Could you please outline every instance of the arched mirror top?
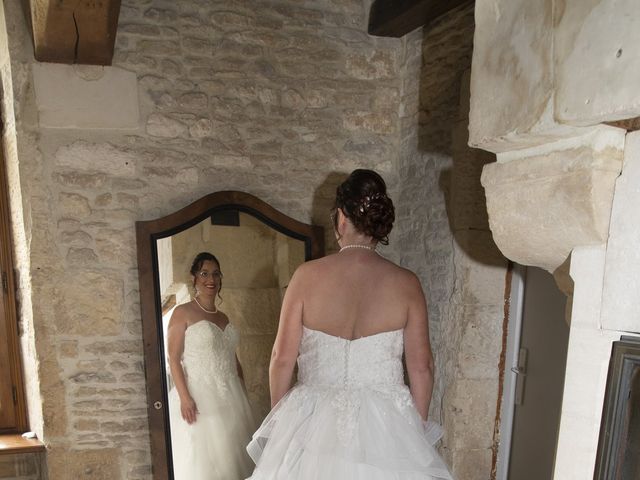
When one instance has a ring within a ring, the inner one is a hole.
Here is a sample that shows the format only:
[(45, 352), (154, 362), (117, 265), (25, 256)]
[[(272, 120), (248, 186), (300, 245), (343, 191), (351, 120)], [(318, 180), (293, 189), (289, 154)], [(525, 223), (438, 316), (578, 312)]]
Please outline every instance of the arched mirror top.
[(243, 212), (253, 216), (280, 233), (305, 242), (306, 260), (318, 258), (324, 254), (324, 240), (322, 227), (306, 224), (289, 217), (262, 200), (248, 193), (239, 191), (221, 191), (212, 193), (175, 212), (163, 217), (152, 220), (135, 222), (139, 238), (142, 234), (145, 238), (156, 240), (176, 234), (197, 224), (216, 213), (227, 212)]

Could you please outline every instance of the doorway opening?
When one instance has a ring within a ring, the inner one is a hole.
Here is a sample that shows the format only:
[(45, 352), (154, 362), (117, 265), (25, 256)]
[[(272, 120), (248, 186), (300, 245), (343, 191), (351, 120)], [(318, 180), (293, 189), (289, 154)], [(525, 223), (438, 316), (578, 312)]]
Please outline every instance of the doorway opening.
[(565, 318), (567, 297), (559, 290), (552, 275), (540, 268), (515, 265), (513, 269), (505, 362), (500, 437), (496, 470), (496, 480), (552, 480), (561, 410), (569, 335), (569, 326)]

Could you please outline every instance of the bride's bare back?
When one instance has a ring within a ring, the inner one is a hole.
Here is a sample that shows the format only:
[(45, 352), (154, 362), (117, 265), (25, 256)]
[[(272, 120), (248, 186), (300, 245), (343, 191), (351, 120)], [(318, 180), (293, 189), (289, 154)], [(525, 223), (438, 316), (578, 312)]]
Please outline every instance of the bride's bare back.
[(355, 339), (389, 331), (403, 329), (405, 359), (413, 396), (418, 410), (424, 419), (427, 415), (433, 381), (432, 373), (433, 363), (429, 340), (426, 304), (420, 283), (414, 274), (369, 251), (346, 251), (302, 265), (296, 272), (287, 290), (281, 312), (279, 328), (272, 354), (270, 381), (273, 406), (290, 387), (290, 373), (280, 376), (277, 371), (292, 371), (297, 355), (304, 327), (347, 339)]
[(409, 309), (417, 292), (415, 275), (371, 251), (353, 249), (306, 264), (296, 279), (299, 283), (303, 307), (302, 322), (305, 327), (348, 339), (364, 337), (387, 331), (402, 329), (406, 328)]

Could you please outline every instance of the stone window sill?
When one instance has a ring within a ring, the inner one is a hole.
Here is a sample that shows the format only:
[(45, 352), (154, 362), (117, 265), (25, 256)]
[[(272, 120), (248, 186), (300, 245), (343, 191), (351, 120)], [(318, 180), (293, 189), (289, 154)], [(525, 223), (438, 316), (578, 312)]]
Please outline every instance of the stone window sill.
[(40, 440), (34, 439), (25, 439), (19, 434), (0, 434), (0, 455), (7, 454), (30, 453), (37, 452), (41, 452), (45, 450), (45, 445)]

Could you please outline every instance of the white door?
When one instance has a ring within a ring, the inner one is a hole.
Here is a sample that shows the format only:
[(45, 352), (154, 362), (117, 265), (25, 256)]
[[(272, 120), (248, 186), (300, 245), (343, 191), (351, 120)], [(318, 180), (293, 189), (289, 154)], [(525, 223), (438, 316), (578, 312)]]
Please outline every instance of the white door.
[(504, 393), (501, 421), (501, 436), (496, 479), (501, 480), (551, 480), (553, 469), (561, 407), (569, 332), (569, 328), (565, 320), (566, 297), (557, 287), (552, 275), (540, 268), (516, 266), (513, 274), (508, 343), (506, 355)]

